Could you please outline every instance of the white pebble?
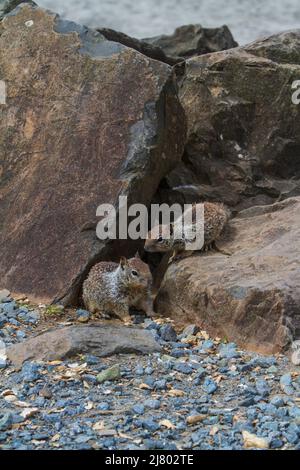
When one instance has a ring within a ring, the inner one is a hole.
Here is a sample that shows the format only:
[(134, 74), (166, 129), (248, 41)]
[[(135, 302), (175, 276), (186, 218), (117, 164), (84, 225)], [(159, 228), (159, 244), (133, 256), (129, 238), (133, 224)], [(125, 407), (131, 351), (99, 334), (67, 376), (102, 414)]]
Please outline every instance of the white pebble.
[(294, 351), (291, 357), (291, 361), (293, 365), (298, 366), (300, 365), (300, 351), (299, 349), (295, 351)]

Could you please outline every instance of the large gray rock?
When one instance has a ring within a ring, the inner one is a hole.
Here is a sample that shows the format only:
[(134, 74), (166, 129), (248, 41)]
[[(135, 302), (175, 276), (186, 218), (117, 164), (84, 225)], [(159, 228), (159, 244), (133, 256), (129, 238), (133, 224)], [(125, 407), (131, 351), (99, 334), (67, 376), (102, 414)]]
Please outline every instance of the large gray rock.
[(226, 25), (218, 28), (205, 28), (198, 24), (189, 24), (177, 28), (172, 35), (163, 35), (151, 38), (144, 39), (146, 42), (163, 50), (167, 57), (171, 57), (176, 60), (182, 60), (194, 56), (230, 49), (238, 46), (229, 29)]
[(257, 206), (242, 211), (228, 226), (222, 238), (218, 242), (218, 247), (233, 254), (229, 256), (213, 252), (196, 254), (191, 257), (172, 263), (166, 273), (156, 301), (156, 310), (161, 314), (172, 318), (179, 326), (195, 323), (210, 333), (237, 343), (243, 347), (265, 353), (284, 351), (295, 337), (299, 337), (300, 325), (300, 197), (290, 199), (268, 206)]
[(292, 103), (292, 83), (300, 78), (300, 29), (272, 36), (261, 41), (257, 41), (247, 46), (192, 58), (186, 62), (185, 72), (180, 89), (181, 102), (185, 110), (188, 122), (188, 138), (183, 161), (162, 183), (158, 199), (165, 201), (197, 202), (206, 199), (222, 201), (239, 210), (255, 205), (269, 204), (279, 199), (300, 195), (300, 106)]
[(10, 347), (7, 350), (7, 358), (12, 362), (15, 367), (20, 368), (24, 362), (28, 360), (37, 361), (47, 361), (60, 360), (80, 354), (92, 354), (99, 357), (103, 357), (118, 354), (132, 353), (147, 354), (160, 351), (161, 347), (155, 340), (153, 335), (150, 331), (138, 328), (115, 325), (91, 325), (84, 326), (73, 326), (56, 329), (47, 332)]
[(170, 171), (181, 159), (185, 140), (185, 117), (177, 96), (172, 68), (119, 43), (105, 39), (100, 33), (61, 19), (49, 11), (23, 3), (0, 22), (0, 61), (1, 79), (7, 82), (7, 104), (1, 106), (0, 138), (0, 191), (1, 195), (0, 216), (0, 271), (1, 287), (43, 302), (59, 301), (68, 304), (77, 302), (81, 285), (91, 266), (102, 259), (118, 259), (119, 255), (129, 256), (135, 253), (140, 242), (131, 240), (114, 240), (110, 243), (100, 241), (96, 236), (96, 208), (103, 203), (118, 206), (118, 195), (128, 196), (128, 205), (135, 203), (149, 204), (162, 177)]

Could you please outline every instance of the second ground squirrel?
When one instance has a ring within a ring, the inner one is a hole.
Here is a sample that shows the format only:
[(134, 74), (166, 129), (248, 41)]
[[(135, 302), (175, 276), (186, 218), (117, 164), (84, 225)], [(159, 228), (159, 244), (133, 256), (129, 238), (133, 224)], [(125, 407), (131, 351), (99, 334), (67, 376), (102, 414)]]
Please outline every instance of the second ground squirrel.
[[(148, 233), (144, 249), (149, 252), (171, 253), (172, 255), (170, 262), (177, 258), (191, 255), (193, 252), (186, 249), (187, 241), (182, 234), (182, 218), (179, 218), (176, 225), (176, 220), (171, 226), (163, 225), (157, 225)], [(213, 248), (229, 256), (230, 254), (218, 249), (215, 243), (221, 234), (231, 214), (229, 209), (221, 203), (216, 203), (204, 202), (204, 244), (201, 250), (206, 250)]]
[(151, 292), (152, 277), (149, 267), (137, 257), (128, 260), (122, 256), (119, 264), (114, 262), (100, 262), (93, 267), (83, 285), (83, 300), (86, 308), (92, 313), (107, 314), (115, 316), (124, 321), (130, 321), (129, 307), (134, 307), (145, 312), (149, 316), (153, 314)]

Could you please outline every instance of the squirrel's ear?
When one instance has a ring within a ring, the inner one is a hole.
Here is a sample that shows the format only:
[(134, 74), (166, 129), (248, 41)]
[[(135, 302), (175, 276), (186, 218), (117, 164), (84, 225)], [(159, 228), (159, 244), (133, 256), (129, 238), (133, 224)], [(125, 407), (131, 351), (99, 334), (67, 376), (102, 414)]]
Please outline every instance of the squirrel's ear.
[(139, 251), (137, 251), (135, 255), (136, 260), (137, 259), (141, 259), (140, 256)]
[(126, 258), (122, 256), (120, 259), (120, 266), (122, 269), (126, 269), (124, 268), (126, 267), (128, 263), (127, 264), (127, 260)]
[(174, 225), (172, 222), (170, 225), (170, 235), (172, 236), (174, 233)]

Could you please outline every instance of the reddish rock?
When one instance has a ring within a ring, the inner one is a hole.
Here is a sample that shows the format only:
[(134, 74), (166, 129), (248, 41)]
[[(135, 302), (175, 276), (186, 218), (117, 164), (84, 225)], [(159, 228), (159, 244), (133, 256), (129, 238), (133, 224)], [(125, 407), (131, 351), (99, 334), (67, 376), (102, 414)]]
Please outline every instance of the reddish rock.
[(119, 194), (127, 195), (129, 202), (149, 203), (161, 179), (180, 160), (185, 138), (184, 116), (177, 98), (172, 69), (167, 65), (151, 59), (134, 50), (118, 43), (106, 40), (100, 33), (61, 19), (55, 14), (26, 4), (20, 6), (3, 19), (0, 25), (0, 57), (1, 79), (7, 83), (7, 104), (1, 106), (0, 139), (1, 160), (0, 165), (0, 271), (1, 287), (47, 302), (58, 300), (67, 304), (76, 301), (83, 280), (92, 264), (98, 260), (133, 254), (136, 250), (136, 242), (118, 241), (107, 244), (100, 242), (95, 235), (96, 209), (101, 203), (115, 203)]
[(288, 199), (270, 206), (258, 206), (242, 211), (237, 218), (232, 220), (217, 246), (232, 253), (230, 257), (214, 252), (196, 254), (190, 257), (171, 264), (166, 273), (156, 301), (156, 309), (159, 313), (170, 317), (180, 326), (195, 323), (212, 334), (236, 342), (243, 347), (265, 353), (273, 353), (285, 350), (295, 336), (299, 335), (300, 327), (300, 316), (299, 311), (300, 297), (300, 197)]

